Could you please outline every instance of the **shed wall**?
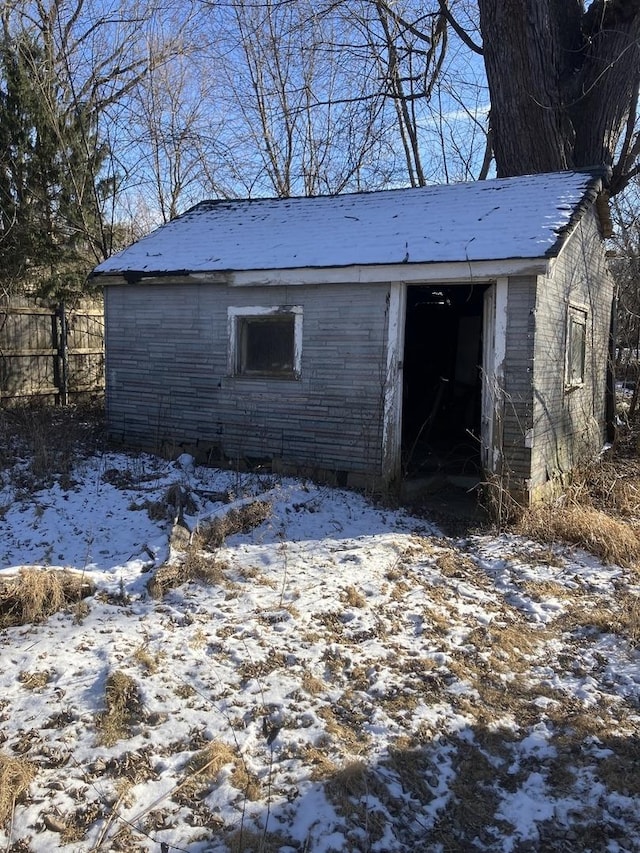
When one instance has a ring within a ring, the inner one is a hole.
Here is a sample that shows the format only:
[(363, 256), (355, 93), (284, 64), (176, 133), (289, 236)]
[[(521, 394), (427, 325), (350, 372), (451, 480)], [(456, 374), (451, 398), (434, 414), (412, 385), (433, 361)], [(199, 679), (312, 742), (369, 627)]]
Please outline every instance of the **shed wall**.
[(535, 326), (534, 319), (534, 310), (536, 295), (536, 276), (524, 276), (509, 278), (507, 301), (507, 322), (504, 373), (504, 389), (502, 413), (502, 469), (510, 487), (521, 492), (525, 480), (529, 478), (531, 467), (531, 452), (528, 439), (533, 423), (532, 379), (533, 375)]
[[(584, 216), (554, 264), (551, 274), (538, 280), (535, 314), (534, 413), (531, 491), (540, 494), (581, 462), (597, 453), (603, 445), (606, 426), (606, 376), (608, 356), (613, 284), (608, 271), (595, 210), (591, 210)], [(584, 383), (578, 387), (568, 388), (566, 384), (566, 364), (569, 306), (586, 309), (587, 314)]]
[[(340, 285), (234, 288), (219, 284), (161, 284), (111, 285), (106, 288), (107, 414), (110, 433), (115, 440), (174, 454), (184, 449), (201, 451), (214, 461), (241, 462), (276, 458), (297, 467), (378, 474), (381, 470), (382, 424), (388, 294), (389, 285), (361, 288)], [(228, 364), (228, 307), (299, 305), (303, 310), (301, 377), (298, 381), (230, 376)]]

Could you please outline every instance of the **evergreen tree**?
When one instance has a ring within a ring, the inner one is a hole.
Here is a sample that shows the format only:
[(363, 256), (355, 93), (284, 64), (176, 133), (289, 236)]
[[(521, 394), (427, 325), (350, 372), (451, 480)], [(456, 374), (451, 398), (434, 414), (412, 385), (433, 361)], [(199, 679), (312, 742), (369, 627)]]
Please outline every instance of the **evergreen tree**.
[(89, 111), (62, 90), (41, 47), (28, 34), (12, 39), (5, 37), (0, 43), (0, 285), (6, 293), (29, 292), (60, 297), (81, 291), (87, 274), (96, 261), (104, 256), (104, 225), (101, 214), (102, 202), (111, 187), (99, 178), (100, 169), (108, 154), (107, 148), (98, 144), (95, 123)]

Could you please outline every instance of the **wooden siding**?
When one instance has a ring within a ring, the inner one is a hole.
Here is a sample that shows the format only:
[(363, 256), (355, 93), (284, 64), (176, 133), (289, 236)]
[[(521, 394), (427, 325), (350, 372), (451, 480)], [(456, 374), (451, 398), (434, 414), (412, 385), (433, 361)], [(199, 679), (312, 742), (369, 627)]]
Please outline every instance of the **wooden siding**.
[(536, 288), (536, 277), (530, 276), (510, 278), (508, 285), (506, 347), (504, 371), (504, 397), (502, 415), (502, 436), (503, 472), (518, 492), (524, 481), (530, 476), (531, 451), (528, 445), (527, 437), (533, 425), (533, 411), (532, 388), (534, 353), (534, 311)]
[[(275, 458), (295, 467), (379, 474), (381, 470), (383, 397), (388, 285), (360, 288), (340, 285), (234, 288), (219, 284), (110, 285), (106, 288), (107, 416), (112, 438), (167, 453), (200, 450), (216, 462), (226, 460), (233, 464)], [(301, 378), (297, 381), (229, 376), (227, 307), (300, 305), (303, 310)]]
[[(605, 429), (606, 377), (613, 284), (607, 270), (604, 249), (600, 238), (596, 213), (593, 209), (582, 220), (553, 266), (552, 274), (538, 279), (535, 312), (534, 402), (531, 490), (535, 492), (560, 479), (577, 464), (598, 452), (604, 443)], [(565, 364), (568, 310), (570, 305), (586, 308), (587, 312), (587, 328), (584, 385), (570, 389), (565, 388)]]

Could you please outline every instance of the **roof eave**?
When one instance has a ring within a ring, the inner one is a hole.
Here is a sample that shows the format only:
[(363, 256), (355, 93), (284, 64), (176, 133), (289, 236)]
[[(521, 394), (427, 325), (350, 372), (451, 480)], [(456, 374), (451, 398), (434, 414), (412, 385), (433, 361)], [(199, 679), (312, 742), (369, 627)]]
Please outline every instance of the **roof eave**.
[(224, 271), (169, 271), (155, 272), (121, 271), (94, 273), (92, 279), (99, 279), (104, 286), (129, 284), (187, 284), (194, 283), (223, 284), (235, 287), (322, 284), (378, 284), (391, 282), (416, 283), (474, 281), (482, 282), (491, 281), (501, 277), (547, 274), (549, 267), (549, 258), (538, 257), (492, 260), (472, 260), (426, 263), (355, 265), (340, 267), (314, 267), (279, 269)]
[(610, 167), (603, 166), (580, 170), (592, 174), (593, 177), (581, 200), (575, 207), (566, 226), (560, 230), (556, 242), (546, 251), (546, 257), (551, 258), (557, 257), (587, 211), (594, 205), (599, 219), (602, 236), (606, 238), (612, 235), (612, 224), (608, 202), (609, 197), (607, 188), (611, 179), (612, 171)]

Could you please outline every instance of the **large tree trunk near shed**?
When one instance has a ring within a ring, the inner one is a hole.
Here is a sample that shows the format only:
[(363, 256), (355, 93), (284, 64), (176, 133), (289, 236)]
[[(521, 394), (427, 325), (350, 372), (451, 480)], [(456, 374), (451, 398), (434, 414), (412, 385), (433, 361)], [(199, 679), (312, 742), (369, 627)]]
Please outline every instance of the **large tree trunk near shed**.
[(640, 77), (640, 0), (595, 0), (586, 11), (582, 0), (479, 0), (480, 22), (483, 39), (485, 65), (491, 97), (491, 124), (498, 177), (602, 165), (614, 166), (611, 193), (623, 188), (636, 170), (633, 165), (639, 143), (635, 126), (638, 88)]

